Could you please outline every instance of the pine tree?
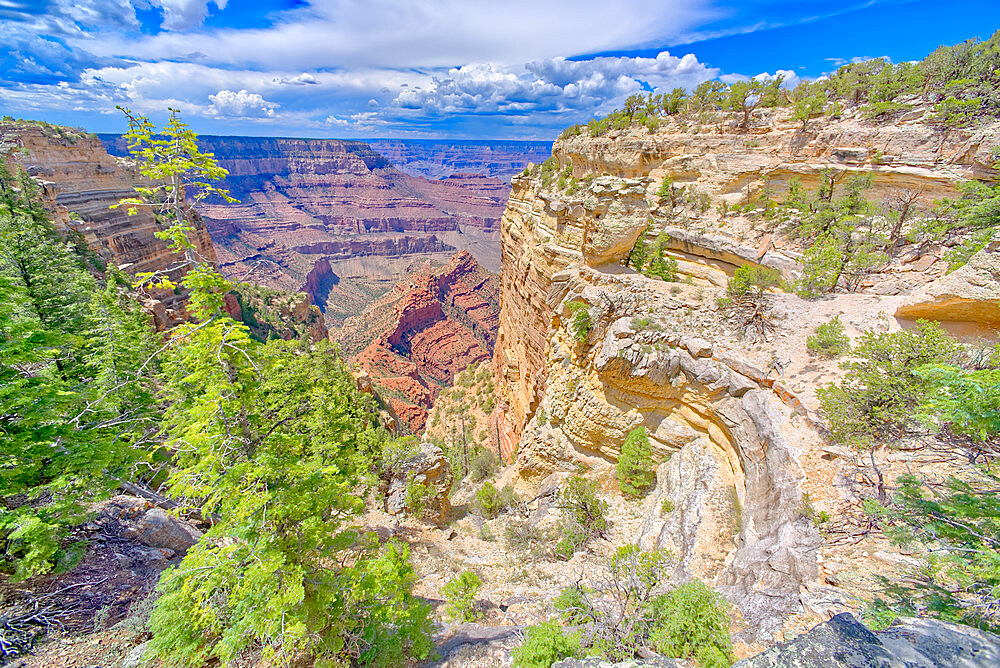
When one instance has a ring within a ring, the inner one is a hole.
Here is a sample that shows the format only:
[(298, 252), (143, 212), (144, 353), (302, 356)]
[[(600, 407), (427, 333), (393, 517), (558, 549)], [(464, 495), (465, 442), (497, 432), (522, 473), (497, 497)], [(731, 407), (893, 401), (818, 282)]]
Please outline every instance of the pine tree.
[(52, 226), (38, 201), (35, 183), (23, 172), (16, 177), (0, 174), (0, 486), (8, 500), (0, 509), (0, 537), (4, 538), (0, 566), (19, 579), (46, 572), (70, 554), (61, 537), (67, 527), (82, 520), (89, 503), (109, 494), (144, 456), (140, 444), (150, 434), (152, 405), (149, 376), (138, 372), (156, 342), (147, 319), (123, 293), (116, 278), (101, 285), (88, 271), (88, 261)]

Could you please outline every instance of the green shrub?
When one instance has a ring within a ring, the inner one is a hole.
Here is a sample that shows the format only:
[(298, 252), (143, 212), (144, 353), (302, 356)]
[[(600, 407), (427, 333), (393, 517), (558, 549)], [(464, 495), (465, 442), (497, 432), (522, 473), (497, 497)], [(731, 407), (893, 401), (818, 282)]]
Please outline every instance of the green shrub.
[(632, 430), (625, 439), (616, 467), (617, 478), (623, 495), (630, 498), (640, 498), (656, 481), (655, 463), (652, 458), (652, 450), (648, 435), (644, 426), (639, 426)]
[(513, 668), (548, 668), (554, 663), (562, 659), (584, 657), (579, 633), (567, 632), (554, 622), (544, 622), (538, 625), (526, 627), (523, 644), (513, 651)]
[(644, 231), (640, 234), (625, 261), (626, 266), (631, 266), (641, 273), (649, 257), (647, 242), (647, 237), (651, 229), (651, 225), (647, 225)]
[(781, 274), (777, 269), (754, 265), (741, 265), (727, 283), (727, 294), (731, 297), (738, 297), (752, 294), (758, 297), (762, 296), (767, 289), (777, 287), (781, 284)]
[(469, 464), (469, 470), (470, 477), (473, 482), (480, 482), (491, 476), (496, 469), (498, 462), (497, 456), (490, 450), (484, 447), (476, 447)]
[(491, 482), (487, 481), (482, 486), (476, 493), (476, 506), (478, 511), (483, 517), (491, 519), (500, 515), (518, 501), (511, 486), (505, 486), (502, 490), (498, 490)]
[(667, 246), (669, 242), (669, 236), (661, 232), (654, 243), (650, 254), (649, 261), (644, 272), (647, 276), (660, 279), (668, 282), (676, 280), (678, 268), (677, 260), (673, 257), (666, 254)]
[(592, 326), (592, 321), (588, 305), (581, 301), (573, 301), (566, 305), (572, 316), (570, 324), (573, 335), (575, 340), (581, 343), (587, 342)]
[(850, 338), (846, 335), (844, 326), (837, 315), (827, 323), (820, 324), (817, 328), (815, 334), (808, 337), (806, 342), (808, 350), (813, 353), (827, 357), (838, 357), (850, 351)]
[(886, 334), (870, 332), (863, 334), (853, 352), (854, 359), (842, 365), (848, 371), (839, 385), (832, 385), (817, 391), (834, 441), (867, 450), (879, 443), (896, 441), (917, 421), (916, 409), (922, 397), (921, 387), (924, 381), (915, 373), (922, 365), (945, 363), (957, 353), (958, 346), (937, 323), (919, 321), (917, 328)]
[(592, 538), (604, 536), (610, 527), (610, 522), (607, 517), (608, 504), (596, 496), (596, 484), (581, 477), (575, 476), (566, 480), (557, 492), (557, 504), (562, 514), (559, 532), (559, 538), (555, 550), (558, 557), (569, 559), (575, 551), (586, 545)]
[(540, 559), (546, 556), (549, 548), (550, 536), (539, 528), (526, 521), (510, 521), (504, 529), (504, 541), (506, 548), (510, 551), (519, 553), (531, 559)]
[(652, 599), (646, 609), (651, 619), (650, 643), (658, 653), (670, 657), (696, 660), (700, 668), (726, 668), (735, 661), (729, 633), (728, 601), (701, 582), (696, 580), (681, 585), (669, 593)]
[(477, 574), (471, 571), (464, 571), (460, 575), (446, 583), (442, 589), (446, 602), (445, 615), (451, 622), (473, 622), (480, 616), (475, 605), (475, 599), (481, 586), (481, 580)]
[(425, 484), (414, 479), (410, 479), (407, 483), (405, 501), (406, 508), (411, 515), (417, 518), (424, 519), (428, 517), (431, 510), (434, 495), (431, 489)]

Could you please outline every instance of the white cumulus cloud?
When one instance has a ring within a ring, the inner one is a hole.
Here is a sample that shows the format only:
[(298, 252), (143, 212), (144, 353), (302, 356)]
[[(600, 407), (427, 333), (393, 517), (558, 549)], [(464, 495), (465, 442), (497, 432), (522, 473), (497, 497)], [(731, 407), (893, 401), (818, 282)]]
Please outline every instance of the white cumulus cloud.
[(664, 50), (654, 58), (634, 57), (601, 57), (584, 60), (557, 58), (534, 61), (521, 66), (505, 67), (492, 64), (472, 64), (449, 70), (446, 75), (433, 78), (430, 86), (404, 88), (394, 100), (397, 107), (435, 113), (465, 113), (486, 114), (589, 109), (618, 102), (627, 95), (652, 88), (657, 93), (677, 87), (692, 88), (701, 82), (718, 76), (719, 70), (707, 67), (690, 54), (678, 59)]
[(261, 95), (242, 89), (238, 91), (222, 90), (208, 97), (211, 103), (208, 109), (208, 114), (216, 116), (247, 118), (253, 118), (274, 117), (276, 104), (265, 100)]

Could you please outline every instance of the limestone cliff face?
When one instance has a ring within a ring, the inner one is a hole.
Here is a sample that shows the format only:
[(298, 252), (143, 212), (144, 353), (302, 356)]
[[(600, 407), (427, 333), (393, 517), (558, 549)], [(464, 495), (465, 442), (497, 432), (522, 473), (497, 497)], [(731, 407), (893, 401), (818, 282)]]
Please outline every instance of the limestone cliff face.
[[(818, 428), (816, 386), (837, 378), (837, 363), (810, 359), (804, 341), (817, 325), (839, 314), (854, 337), (867, 330), (900, 328), (893, 314), (923, 286), (945, 274), (942, 248), (901, 246), (886, 267), (862, 283), (858, 294), (840, 294), (811, 303), (786, 293), (772, 295), (774, 335), (754, 343), (744, 341), (714, 304), (734, 269), (744, 263), (772, 266), (794, 279), (801, 242), (745, 213), (742, 204), (786, 189), (793, 177), (812, 190), (827, 167), (841, 181), (854, 172), (873, 174), (872, 202), (908, 197), (918, 208), (955, 193), (958, 180), (983, 174), (1000, 136), (997, 125), (942, 133), (911, 116), (894, 125), (879, 125), (851, 115), (812, 121), (807, 130), (780, 111), (757, 116), (749, 132), (738, 131), (736, 118), (721, 113), (709, 123), (672, 119), (651, 134), (644, 127), (597, 138), (578, 136), (555, 143), (553, 154), (578, 182), (562, 190), (544, 186), (539, 173), (517, 177), (501, 225), (501, 309), (494, 363), (498, 401), (518, 438), (516, 461), (519, 486), (538, 490), (547, 478), (582, 470), (614, 489), (612, 466), (629, 431), (641, 424), (650, 434), (658, 464), (656, 489), (644, 501), (633, 539), (644, 547), (669, 547), (678, 555), (677, 575), (710, 581), (736, 604), (748, 626), (745, 637), (767, 643), (786, 623), (845, 610), (866, 585), (837, 575), (861, 554), (825, 541), (801, 508), (807, 501), (835, 511), (851, 496), (830, 483), (847, 475), (850, 456), (828, 452)], [(681, 282), (652, 280), (621, 264), (650, 223), (677, 261)], [(583, 302), (593, 322), (582, 342), (573, 334), (570, 302)], [(679, 203), (656, 195), (666, 175), (685, 190)], [(962, 320), (968, 310), (955, 309), (941, 319)], [(982, 274), (992, 263), (981, 258), (972, 270)], [(952, 294), (957, 290), (941, 288), (930, 295)]]
[(499, 310), (497, 276), (482, 269), (469, 253), (456, 253), (447, 264), (437, 267), (425, 267), (385, 296), (376, 301), (360, 316), (348, 320), (344, 327), (334, 333), (333, 338), (340, 343), (347, 357), (367, 372), (408, 430), (414, 433), (421, 432), (434, 399), (441, 388), (451, 384), (456, 374), (472, 364), (490, 360), (495, 345)]
[[(178, 261), (165, 242), (153, 236), (159, 228), (150, 211), (142, 210), (130, 217), (126, 208), (110, 209), (122, 198), (134, 195), (134, 187), (143, 178), (128, 162), (110, 156), (97, 138), (78, 131), (22, 122), (0, 122), (0, 144), (8, 168), (21, 166), (42, 185), (43, 196), (56, 224), (81, 233), (88, 245), (108, 261), (131, 273), (160, 271), (168, 269)], [(149, 305), (159, 327), (168, 326), (184, 318), (183, 295), (158, 291)], [(195, 217), (196, 251), (205, 261), (214, 263), (217, 258), (208, 231), (200, 218)]]

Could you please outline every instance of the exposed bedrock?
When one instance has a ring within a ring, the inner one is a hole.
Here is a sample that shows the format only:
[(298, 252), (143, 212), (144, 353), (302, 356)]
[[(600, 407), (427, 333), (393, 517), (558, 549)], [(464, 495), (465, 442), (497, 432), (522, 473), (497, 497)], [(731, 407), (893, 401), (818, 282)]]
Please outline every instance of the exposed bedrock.
[(420, 433), (440, 388), (451, 384), (455, 375), (470, 365), (491, 359), (496, 337), (499, 309), (497, 276), (482, 269), (470, 253), (456, 253), (444, 266), (424, 268), (409, 279), (399, 284), (387, 295), (375, 301), (359, 316), (349, 319), (334, 336), (353, 363), (367, 371), (408, 431)]

